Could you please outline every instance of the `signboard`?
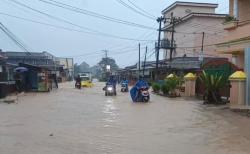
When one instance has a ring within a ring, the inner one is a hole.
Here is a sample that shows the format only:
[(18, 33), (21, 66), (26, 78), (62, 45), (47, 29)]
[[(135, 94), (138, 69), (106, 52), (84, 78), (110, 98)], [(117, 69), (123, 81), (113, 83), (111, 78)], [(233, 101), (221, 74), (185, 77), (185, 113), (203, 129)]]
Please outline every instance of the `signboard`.
[(111, 70), (111, 66), (110, 65), (106, 65), (106, 70), (109, 71)]

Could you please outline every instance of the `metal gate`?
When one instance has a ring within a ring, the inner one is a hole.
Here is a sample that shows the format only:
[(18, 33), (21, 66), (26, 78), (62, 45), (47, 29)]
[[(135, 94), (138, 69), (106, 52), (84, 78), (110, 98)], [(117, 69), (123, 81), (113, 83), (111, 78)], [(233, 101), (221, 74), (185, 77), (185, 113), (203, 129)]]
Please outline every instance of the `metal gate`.
[[(202, 70), (198, 73), (202, 73), (203, 69), (206, 73), (214, 75), (219, 75), (223, 76), (224, 80), (228, 80), (229, 76), (239, 69), (237, 66), (226, 60), (212, 60), (206, 63), (202, 66)], [(203, 96), (205, 91), (205, 88), (202, 82), (198, 79), (197, 78), (196, 87), (196, 94), (199, 96)], [(226, 97), (230, 97), (230, 85), (229, 83), (223, 88), (222, 88), (220, 92), (221, 96)]]

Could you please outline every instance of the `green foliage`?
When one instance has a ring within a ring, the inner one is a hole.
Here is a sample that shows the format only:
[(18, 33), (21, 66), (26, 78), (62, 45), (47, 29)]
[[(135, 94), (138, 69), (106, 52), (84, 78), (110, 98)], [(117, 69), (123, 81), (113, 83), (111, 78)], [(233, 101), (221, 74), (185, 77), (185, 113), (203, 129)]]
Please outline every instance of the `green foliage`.
[(166, 80), (166, 84), (168, 87), (170, 91), (172, 91), (176, 89), (178, 84), (178, 82), (177, 78), (171, 78)]
[(184, 81), (182, 77), (180, 77), (174, 76), (176, 77), (166, 79), (165, 81), (169, 88), (169, 90), (174, 90), (180, 86), (184, 83)]
[(164, 83), (161, 87), (161, 91), (164, 92), (162, 93), (166, 95), (170, 93), (169, 92), (170, 89), (168, 84)]
[(152, 87), (154, 92), (159, 92), (161, 88), (160, 84), (156, 83), (153, 83)]
[(115, 71), (119, 69), (119, 67), (116, 63), (116, 61), (112, 58), (108, 57), (106, 58), (102, 58), (102, 60), (97, 64), (103, 69), (101, 70), (106, 70), (106, 65), (110, 65), (111, 69), (111, 71)]
[(233, 21), (236, 21), (236, 18), (233, 16), (228, 15), (227, 17), (226, 15), (225, 22), (225, 23)]
[(219, 90), (225, 86), (228, 81), (228, 80), (221, 75), (215, 75), (209, 74), (204, 71), (203, 71), (202, 75), (199, 78), (203, 83), (205, 86), (205, 100), (209, 102), (207, 103), (220, 103), (221, 101), (221, 97), (219, 93)]

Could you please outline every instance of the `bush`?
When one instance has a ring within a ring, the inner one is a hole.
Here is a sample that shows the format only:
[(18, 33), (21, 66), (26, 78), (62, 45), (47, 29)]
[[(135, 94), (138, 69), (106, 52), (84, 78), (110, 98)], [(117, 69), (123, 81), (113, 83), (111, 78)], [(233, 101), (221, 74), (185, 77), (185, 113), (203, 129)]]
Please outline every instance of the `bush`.
[(172, 91), (176, 89), (178, 85), (179, 80), (178, 82), (177, 78), (170, 78), (172, 79), (167, 79), (166, 82), (167, 87), (168, 86), (170, 91)]
[(221, 76), (217, 74), (213, 75), (205, 72), (204, 70), (202, 74), (199, 78), (203, 83), (205, 86), (205, 91), (204, 98), (206, 102), (210, 103), (214, 103), (218, 104), (221, 103), (221, 96), (219, 92), (219, 90), (223, 88), (226, 84), (228, 81), (227, 79), (222, 76)]
[(166, 88), (168, 91), (169, 96), (176, 97), (177, 93), (176, 95), (176, 89), (179, 88), (180, 88), (180, 87), (183, 83), (183, 79), (180, 77), (174, 76), (176, 77), (166, 79), (165, 82), (167, 88)]
[(232, 21), (236, 21), (236, 18), (233, 16), (227, 15), (229, 16), (226, 16), (224, 23), (231, 22)]
[(160, 84), (156, 83), (155, 82), (152, 86), (154, 92), (159, 92), (161, 88)]
[(170, 89), (168, 85), (168, 84), (164, 83), (166, 84), (163, 84), (161, 87), (161, 92), (162, 90), (163, 94), (167, 95), (169, 93), (169, 89)]

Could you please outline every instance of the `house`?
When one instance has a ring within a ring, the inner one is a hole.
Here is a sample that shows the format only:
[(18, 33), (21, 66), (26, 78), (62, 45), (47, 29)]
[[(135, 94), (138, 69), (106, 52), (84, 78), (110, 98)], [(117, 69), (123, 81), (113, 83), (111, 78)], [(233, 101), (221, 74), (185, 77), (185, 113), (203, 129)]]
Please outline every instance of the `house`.
[(45, 51), (43, 52), (21, 52), (8, 51), (4, 52), (1, 52), (2, 55), (6, 57), (7, 57), (7, 63), (14, 64), (18, 65), (19, 63), (23, 63), (31, 65), (38, 66), (47, 67), (47, 68), (56, 70), (55, 57), (51, 54)]
[(11, 93), (15, 91), (15, 82), (12, 75), (10, 74), (13, 74), (13, 69), (14, 69), (13, 65), (7, 64), (6, 60), (6, 56), (5, 58), (4, 56), (0, 54), (0, 98), (2, 98)]
[(47, 67), (41, 66), (36, 66), (28, 64), (23, 63), (19, 63), (19, 67), (23, 67), (27, 68), (27, 71), (23, 72), (19, 72), (18, 75), (22, 80), (23, 84), (22, 86), (23, 90), (27, 91), (44, 92), (48, 92), (54, 88), (58, 88), (57, 87), (55, 80), (55, 74), (53, 74), (53, 70), (49, 70)]
[(229, 0), (230, 7), (229, 8), (230, 15), (225, 21), (223, 24), (224, 28), (227, 32), (227, 34), (224, 38), (224, 42), (217, 44), (217, 52), (223, 54), (228, 54), (232, 56), (232, 63), (233, 63), (245, 71), (247, 75), (246, 88), (246, 95), (247, 93), (246, 100), (247, 104), (250, 105), (250, 93), (249, 95), (250, 89), (250, 18), (249, 13), (250, 1), (248, 0)]
[(57, 57), (56, 60), (57, 65), (62, 66), (59, 68), (61, 68), (59, 72), (60, 74), (61, 81), (71, 81), (73, 79), (74, 75), (74, 63), (73, 58), (65, 58)]
[[(174, 43), (176, 47), (172, 55), (173, 58), (178, 57), (201, 57), (199, 56), (206, 57), (218, 57), (215, 44), (224, 38), (226, 31), (225, 32), (221, 23), (225, 20), (226, 16), (225, 14), (216, 14), (215, 11), (219, 4), (205, 3), (185, 2), (177, 1), (162, 11), (162, 13), (166, 21), (163, 29), (164, 33), (164, 37), (163, 41), (167, 41), (171, 40), (172, 36), (173, 24), (169, 21), (173, 16), (180, 21), (176, 22), (174, 28), (175, 33), (174, 34)], [(170, 57), (169, 50), (165, 50), (164, 58), (168, 59)], [(222, 57), (226, 55), (219, 55)], [(203, 47), (203, 53), (202, 50), (202, 45)]]
[(247, 54), (247, 50), (250, 45), (250, 30), (249, 32), (250, 26), (250, 18), (249, 13), (250, 1), (246, 0), (230, 0), (230, 15), (227, 20), (223, 23), (224, 29), (227, 31), (228, 35), (224, 37), (224, 41), (223, 42), (218, 44), (217, 46), (218, 48), (217, 49), (218, 53), (228, 54), (232, 55), (232, 63), (243, 69), (245, 68), (245, 57)]

